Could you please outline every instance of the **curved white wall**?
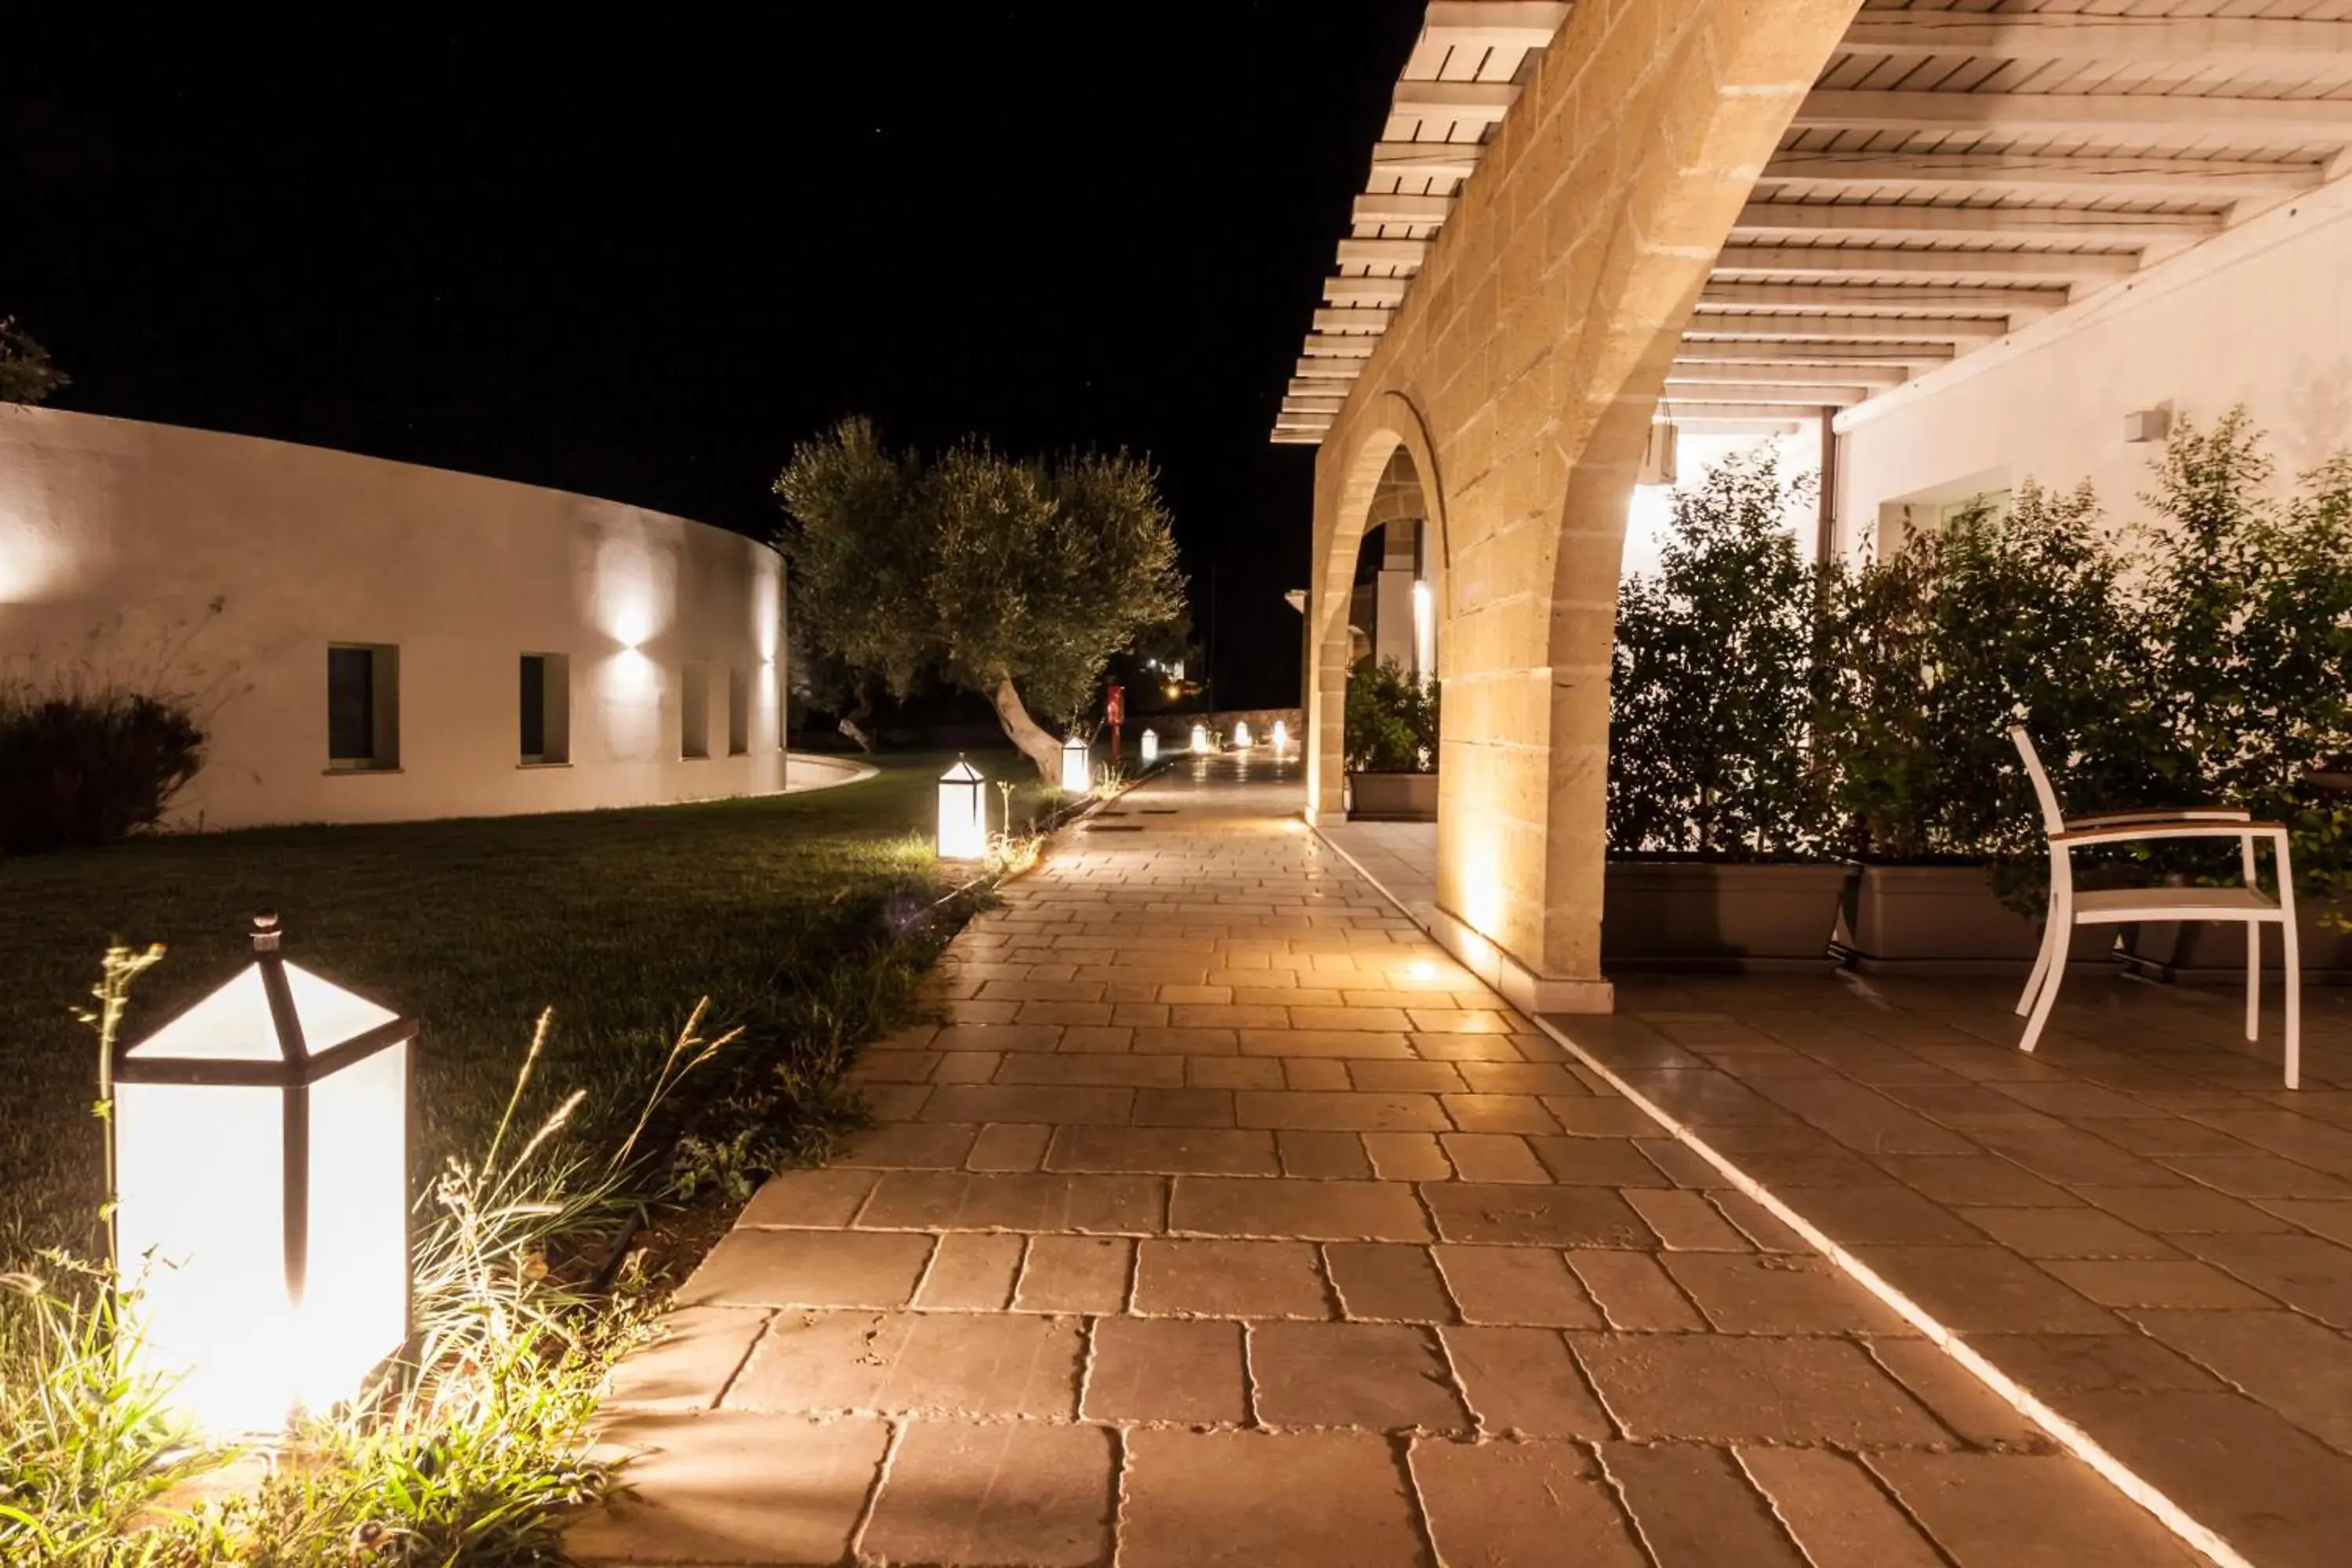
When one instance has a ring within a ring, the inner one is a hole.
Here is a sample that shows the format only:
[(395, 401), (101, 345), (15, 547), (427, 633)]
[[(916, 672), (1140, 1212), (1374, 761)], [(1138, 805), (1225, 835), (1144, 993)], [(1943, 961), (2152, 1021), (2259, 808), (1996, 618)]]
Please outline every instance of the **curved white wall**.
[[(703, 524), (614, 502), (288, 443), (0, 404), (0, 675), (110, 680), (203, 693), (211, 739), (206, 766), (174, 804), (174, 826), (224, 827), (280, 822), (383, 820), (582, 809), (781, 791), (786, 782), (778, 698), (783, 683), (783, 564), (767, 545)], [(327, 649), (338, 642), (397, 647), (397, 769), (369, 771), (329, 766)], [(522, 763), (520, 662), (523, 654), (561, 655), (568, 667), (569, 759), (561, 765)], [(686, 666), (705, 668), (709, 758), (681, 755)], [(730, 755), (730, 671), (747, 689), (745, 751)]]

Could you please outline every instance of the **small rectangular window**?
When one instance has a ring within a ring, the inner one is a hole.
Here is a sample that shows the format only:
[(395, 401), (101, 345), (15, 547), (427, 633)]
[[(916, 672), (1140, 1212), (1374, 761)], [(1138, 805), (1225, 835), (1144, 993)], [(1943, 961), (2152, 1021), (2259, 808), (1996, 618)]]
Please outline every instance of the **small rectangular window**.
[(519, 700), (519, 750), (522, 764), (561, 764), (568, 762), (568, 658), (560, 654), (525, 654), (520, 657)]
[(328, 764), (331, 771), (383, 771), (398, 767), (398, 714), (397, 647), (388, 645), (330, 645), (327, 671)]
[(729, 670), (728, 750), (729, 755), (745, 755), (750, 752), (751, 686), (748, 672), (731, 666)]
[(683, 666), (681, 686), (680, 756), (687, 759), (709, 758), (709, 679), (708, 664), (689, 661)]

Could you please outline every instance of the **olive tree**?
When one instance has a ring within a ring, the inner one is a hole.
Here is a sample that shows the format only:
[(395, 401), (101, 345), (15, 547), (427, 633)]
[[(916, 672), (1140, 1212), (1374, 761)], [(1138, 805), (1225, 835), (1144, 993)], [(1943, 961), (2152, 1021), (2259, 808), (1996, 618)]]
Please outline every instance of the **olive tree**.
[(1184, 593), (1168, 515), (1150, 463), (1127, 454), (1076, 453), (1054, 459), (1013, 459), (971, 437), (933, 458), (886, 451), (869, 421), (854, 417), (796, 448), (776, 487), (790, 518), (779, 539), (791, 563), (794, 618), (809, 648), (902, 697), (929, 674), (988, 698), (1006, 734), (1050, 783), (1059, 773), (1059, 743), (1032, 715), (1066, 721), (1083, 710), (1113, 654), (1182, 613)]
[(44, 346), (20, 329), (13, 317), (0, 317), (0, 401), (38, 405), (71, 378), (56, 368)]

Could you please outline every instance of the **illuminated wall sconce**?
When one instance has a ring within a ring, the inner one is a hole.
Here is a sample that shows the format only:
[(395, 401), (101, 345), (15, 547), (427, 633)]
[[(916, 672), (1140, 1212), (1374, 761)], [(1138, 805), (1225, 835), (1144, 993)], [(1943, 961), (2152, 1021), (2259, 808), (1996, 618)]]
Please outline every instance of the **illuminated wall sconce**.
[(1272, 747), (1276, 755), (1280, 754), (1287, 743), (1288, 736), (1286, 721), (1277, 720), (1273, 722), (1270, 738)]
[(1066, 740), (1062, 752), (1061, 788), (1067, 794), (1083, 795), (1090, 792), (1092, 785), (1090, 752), (1087, 743), (1075, 735)]
[(1191, 750), (1195, 752), (1203, 752), (1211, 750), (1210, 734), (1205, 725), (1197, 724), (1192, 727), (1191, 733)]
[(1237, 721), (1234, 729), (1234, 744), (1238, 749), (1248, 749), (1252, 743), (1252, 737), (1247, 721)]
[(1159, 755), (1159, 739), (1155, 729), (1147, 728), (1142, 733), (1140, 740), (1140, 756), (1143, 766), (1149, 767), (1157, 762)]
[(277, 915), (254, 919), (252, 965), (140, 1044), (119, 1049), (112, 1068), (114, 1227), (121, 1276), (145, 1366), (172, 1381), (168, 1400), (205, 1431), (222, 1434), (273, 1434), (299, 1409), (322, 1413), (359, 1394), (366, 1378), (410, 1333), (409, 1110), (414, 1023), (283, 960)]
[(1414, 671), (1424, 684), (1435, 678), (1437, 658), (1435, 609), (1433, 592), (1427, 581), (1415, 581), (1412, 588), (1412, 599), (1414, 645)]
[(937, 855), (942, 860), (982, 860), (988, 854), (987, 818), (983, 774), (961, 756), (940, 779), (938, 805)]

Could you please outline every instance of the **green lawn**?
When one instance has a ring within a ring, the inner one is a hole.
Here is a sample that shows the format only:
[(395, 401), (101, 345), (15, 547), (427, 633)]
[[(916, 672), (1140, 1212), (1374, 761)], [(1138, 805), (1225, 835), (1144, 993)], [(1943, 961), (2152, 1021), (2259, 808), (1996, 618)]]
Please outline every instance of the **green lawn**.
[[(905, 961), (931, 952), (946, 918), (922, 915), (947, 885), (929, 847), (942, 754), (886, 755), (877, 779), (801, 795), (664, 808), (371, 826), (316, 826), (137, 840), (102, 850), (0, 862), (0, 1259), (30, 1242), (91, 1245), (101, 1183), (94, 1037), (71, 1015), (87, 998), (108, 941), (167, 943), (171, 953), (136, 988), (125, 1037), (136, 1039), (240, 967), (252, 910), (281, 910), (290, 958), (422, 1022), (417, 1142), (424, 1169), (486, 1140), (542, 1006), (556, 1009), (549, 1051), (533, 1080), (541, 1106), (580, 1087), (593, 1091), (585, 1115), (625, 1125), (664, 1051), (700, 995), (711, 996), (716, 1027), (746, 1026), (736, 1078), (793, 1059), (825, 1033), (858, 1034), (906, 1005)], [(1023, 777), (1016, 755), (975, 756), (991, 779)], [(1014, 801), (1018, 819), (1036, 809), (1034, 784)]]

